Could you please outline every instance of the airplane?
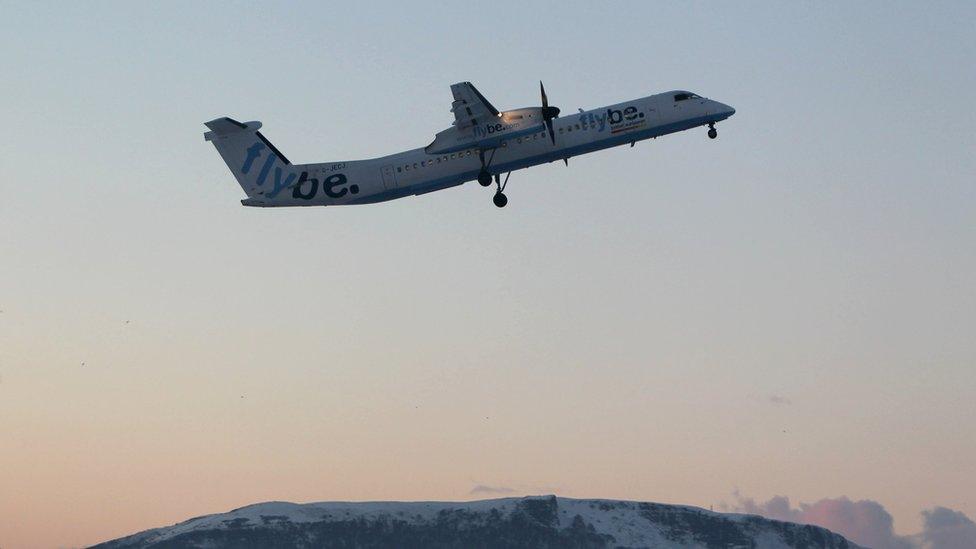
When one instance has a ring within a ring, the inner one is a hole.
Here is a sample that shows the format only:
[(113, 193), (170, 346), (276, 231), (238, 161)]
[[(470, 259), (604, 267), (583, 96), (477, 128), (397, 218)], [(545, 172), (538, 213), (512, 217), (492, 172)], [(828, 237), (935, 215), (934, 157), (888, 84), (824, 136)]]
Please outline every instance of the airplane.
[(735, 108), (684, 90), (671, 91), (560, 117), (561, 109), (549, 105), (544, 86), (540, 80), (541, 106), (499, 111), (468, 81), (452, 85), (454, 122), (427, 146), (373, 159), (303, 164), (292, 164), (260, 131), (261, 121), (242, 123), (225, 116), (206, 122), (205, 140), (212, 142), (247, 195), (241, 205), (257, 207), (322, 206), (376, 203), (445, 189), (475, 180), (486, 187), (495, 182), (494, 204), (501, 209), (509, 202), (504, 192), (512, 171), (561, 160), (568, 165), (570, 157), (636, 142), (707, 125), (709, 139), (717, 138), (715, 124), (735, 114)]

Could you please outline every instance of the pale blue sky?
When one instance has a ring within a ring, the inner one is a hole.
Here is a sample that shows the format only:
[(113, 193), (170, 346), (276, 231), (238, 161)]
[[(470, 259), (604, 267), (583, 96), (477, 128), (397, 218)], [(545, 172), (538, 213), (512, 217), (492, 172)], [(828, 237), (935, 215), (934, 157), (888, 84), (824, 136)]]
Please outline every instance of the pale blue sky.
[[(757, 498), (783, 493), (801, 501), (843, 495), (880, 500), (893, 514), (899, 531), (917, 530), (919, 510), (939, 504), (976, 516), (976, 284), (975, 8), (972, 3), (741, 4), (661, 3), (324, 4), (212, 3), (0, 3), (0, 113), (0, 487), (0, 546), (76, 545), (265, 499), (459, 499), (479, 484), (581, 497), (622, 497), (709, 506), (738, 489)], [(505, 211), (477, 184), (372, 206), (267, 210), (240, 207), (241, 189), (203, 135), (203, 122), (222, 115), (265, 122), (263, 133), (294, 162), (358, 159), (425, 145), (451, 121), (449, 84), (470, 79), (500, 109), (538, 104), (538, 79), (544, 79), (551, 102), (568, 113), (676, 88), (689, 89), (737, 108), (714, 142), (694, 131), (512, 174)], [(51, 514), (78, 519), (51, 529)]]

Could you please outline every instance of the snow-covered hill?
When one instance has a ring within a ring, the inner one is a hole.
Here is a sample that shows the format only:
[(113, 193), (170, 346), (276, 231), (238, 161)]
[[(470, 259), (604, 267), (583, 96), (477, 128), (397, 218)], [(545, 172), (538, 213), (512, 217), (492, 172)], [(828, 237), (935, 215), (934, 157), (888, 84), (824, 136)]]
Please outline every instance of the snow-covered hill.
[(858, 548), (841, 536), (819, 527), (775, 521), (752, 515), (723, 514), (692, 507), (630, 501), (573, 499), (549, 496), (459, 502), (384, 502), (350, 503), (335, 502), (300, 504), (274, 502), (251, 505), (231, 512), (195, 518), (172, 526), (150, 530), (95, 546), (99, 549), (162, 548), (376, 548), (380, 547), (413, 548), (563, 548), (754, 548), (758, 549), (801, 548)]

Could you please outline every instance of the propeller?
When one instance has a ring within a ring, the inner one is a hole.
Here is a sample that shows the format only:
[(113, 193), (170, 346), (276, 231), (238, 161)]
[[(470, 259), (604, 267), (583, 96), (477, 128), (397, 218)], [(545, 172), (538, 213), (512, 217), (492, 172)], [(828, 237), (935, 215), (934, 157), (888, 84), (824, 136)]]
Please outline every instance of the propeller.
[(540, 79), (540, 87), (542, 106), (541, 113), (552, 142), (555, 146), (555, 134), (552, 122), (552, 120), (558, 117), (560, 110), (558, 107), (549, 107), (548, 100), (542, 81)]

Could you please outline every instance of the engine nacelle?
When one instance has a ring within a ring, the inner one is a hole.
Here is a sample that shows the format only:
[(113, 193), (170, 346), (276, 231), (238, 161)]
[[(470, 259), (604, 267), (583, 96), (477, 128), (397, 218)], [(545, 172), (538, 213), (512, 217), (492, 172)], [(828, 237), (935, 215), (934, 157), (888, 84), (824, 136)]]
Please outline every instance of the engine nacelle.
[(536, 107), (505, 111), (483, 120), (479, 120), (477, 124), (461, 128), (456, 125), (437, 133), (433, 142), (424, 149), (428, 154), (438, 154), (454, 152), (471, 148), (488, 149), (499, 147), (501, 142), (506, 140), (540, 131), (545, 128), (541, 108)]

